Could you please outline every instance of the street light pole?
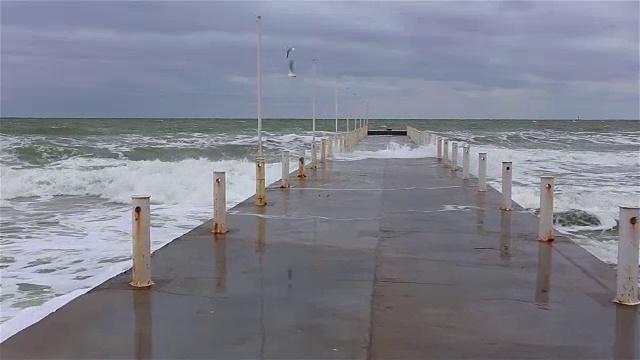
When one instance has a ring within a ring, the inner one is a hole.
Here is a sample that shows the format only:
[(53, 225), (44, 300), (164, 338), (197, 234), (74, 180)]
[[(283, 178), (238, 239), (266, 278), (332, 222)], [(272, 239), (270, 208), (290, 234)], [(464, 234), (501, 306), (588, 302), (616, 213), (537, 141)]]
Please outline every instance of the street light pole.
[(257, 70), (258, 74), (257, 89), (257, 100), (258, 112), (257, 116), (258, 128), (258, 153), (256, 159), (256, 205), (261, 206), (266, 205), (266, 198), (265, 189), (266, 185), (265, 180), (265, 159), (263, 154), (262, 137), (262, 75), (261, 56), (262, 34), (262, 20), (260, 15), (257, 19), (258, 32), (257, 37)]
[(335, 88), (334, 94), (335, 100), (335, 132), (337, 136), (338, 130), (338, 87), (339, 79), (340, 78), (336, 77)]
[(263, 156), (262, 142), (262, 73), (261, 56), (262, 34), (262, 20), (260, 15), (257, 18), (258, 31), (257, 52), (257, 75), (258, 79), (257, 84), (257, 105), (258, 147), (258, 156), (261, 157)]
[(312, 73), (313, 77), (312, 84), (312, 141), (311, 148), (312, 152), (311, 157), (311, 168), (316, 170), (317, 166), (317, 160), (316, 137), (316, 115), (315, 111), (316, 99), (316, 80), (317, 82), (316, 73), (316, 68), (317, 60), (313, 58), (312, 67)]

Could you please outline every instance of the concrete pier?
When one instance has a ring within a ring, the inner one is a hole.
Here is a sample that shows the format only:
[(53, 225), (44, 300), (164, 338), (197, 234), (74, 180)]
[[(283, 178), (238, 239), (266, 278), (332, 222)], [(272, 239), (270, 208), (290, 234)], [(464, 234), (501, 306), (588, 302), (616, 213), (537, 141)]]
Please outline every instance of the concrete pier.
[[(129, 287), (129, 272), (108, 281), (0, 345), (2, 359), (66, 358), (135, 359), (498, 359), (632, 359), (640, 357), (637, 308), (612, 304), (616, 284), (614, 270), (562, 235), (552, 243), (538, 242), (538, 218), (514, 203), (512, 212), (500, 211), (500, 194), (494, 189), (478, 193), (476, 179), (466, 180), (439, 165), (436, 158), (420, 159), (373, 159), (345, 162), (328, 160), (304, 180), (292, 175), (291, 188), (279, 189), (279, 182), (267, 188), (268, 206), (258, 207), (252, 197), (230, 210), (227, 216), (228, 234), (211, 234), (211, 223), (203, 224), (153, 254), (152, 263), (154, 285), (146, 290)], [(406, 138), (379, 136), (366, 138), (360, 146), (372, 149)]]

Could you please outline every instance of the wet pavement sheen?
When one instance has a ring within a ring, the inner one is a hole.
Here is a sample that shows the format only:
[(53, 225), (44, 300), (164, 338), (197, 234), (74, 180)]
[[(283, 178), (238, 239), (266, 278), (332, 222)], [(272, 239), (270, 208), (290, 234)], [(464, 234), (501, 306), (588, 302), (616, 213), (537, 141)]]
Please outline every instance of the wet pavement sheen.
[[(514, 211), (500, 211), (498, 191), (477, 192), (475, 179), (465, 181), (432, 159), (375, 159), (328, 162), (316, 170), (308, 169), (305, 181), (292, 175), (292, 189), (279, 189), (275, 184), (267, 189), (267, 207), (258, 208), (251, 198), (228, 211), (229, 234), (212, 235), (210, 221), (175, 240), (152, 255), (152, 277), (156, 284), (148, 290), (129, 287), (130, 271), (108, 281), (0, 345), (1, 359), (67, 358), (74, 359), (467, 359), (638, 359), (640, 354), (637, 308), (612, 304), (615, 288), (615, 270), (559, 234), (552, 244), (537, 242), (537, 217), (514, 204)], [(384, 147), (390, 136), (368, 137), (361, 146), (369, 149)]]

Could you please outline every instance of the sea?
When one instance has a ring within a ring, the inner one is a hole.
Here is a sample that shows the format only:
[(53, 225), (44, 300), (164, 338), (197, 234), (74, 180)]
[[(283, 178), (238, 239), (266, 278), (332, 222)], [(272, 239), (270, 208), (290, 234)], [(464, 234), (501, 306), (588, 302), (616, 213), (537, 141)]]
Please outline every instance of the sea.
[[(212, 217), (212, 171), (227, 171), (227, 207), (232, 207), (255, 193), (256, 119), (81, 119), (1, 118), (0, 123), (0, 324), (3, 340), (74, 298), (131, 266), (131, 195), (150, 195), (152, 207), (152, 249), (157, 249)], [(640, 205), (640, 120), (458, 120), (454, 119), (420, 120), (370, 120), (370, 129), (387, 128), (404, 129), (408, 126), (437, 133), (471, 146), (471, 173), (476, 174), (478, 152), (488, 152), (488, 184), (500, 190), (501, 161), (513, 161), (513, 200), (534, 212), (538, 206), (540, 175), (554, 175), (556, 180), (555, 216), (557, 228), (603, 261), (615, 265), (617, 256), (617, 220), (620, 205), (636, 206)], [(313, 136), (311, 119), (264, 119), (263, 128), (267, 183), (278, 181), (281, 173), (281, 150), (309, 148)], [(411, 146), (398, 139), (385, 149), (370, 151), (359, 149), (347, 154), (336, 154), (337, 161), (353, 161), (365, 158), (421, 158), (435, 155), (435, 145)], [(317, 137), (335, 133), (335, 119), (316, 120)], [(340, 118), (338, 132), (347, 131), (347, 121)]]

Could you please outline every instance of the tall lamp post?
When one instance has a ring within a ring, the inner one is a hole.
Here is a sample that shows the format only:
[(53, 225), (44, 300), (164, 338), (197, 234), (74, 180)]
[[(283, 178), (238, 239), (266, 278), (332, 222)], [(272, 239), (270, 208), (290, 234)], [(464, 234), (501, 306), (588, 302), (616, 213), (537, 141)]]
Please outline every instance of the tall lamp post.
[(262, 137), (262, 72), (261, 57), (262, 35), (262, 19), (259, 15), (256, 20), (257, 24), (257, 86), (257, 126), (258, 138), (256, 162), (256, 205), (261, 206), (266, 205), (265, 185), (265, 160), (263, 152)]
[(312, 141), (311, 148), (312, 152), (311, 161), (311, 169), (317, 169), (317, 159), (316, 136), (316, 116), (315, 112), (316, 98), (316, 68), (317, 60), (313, 58), (312, 67), (312, 73), (313, 77), (312, 84)]

